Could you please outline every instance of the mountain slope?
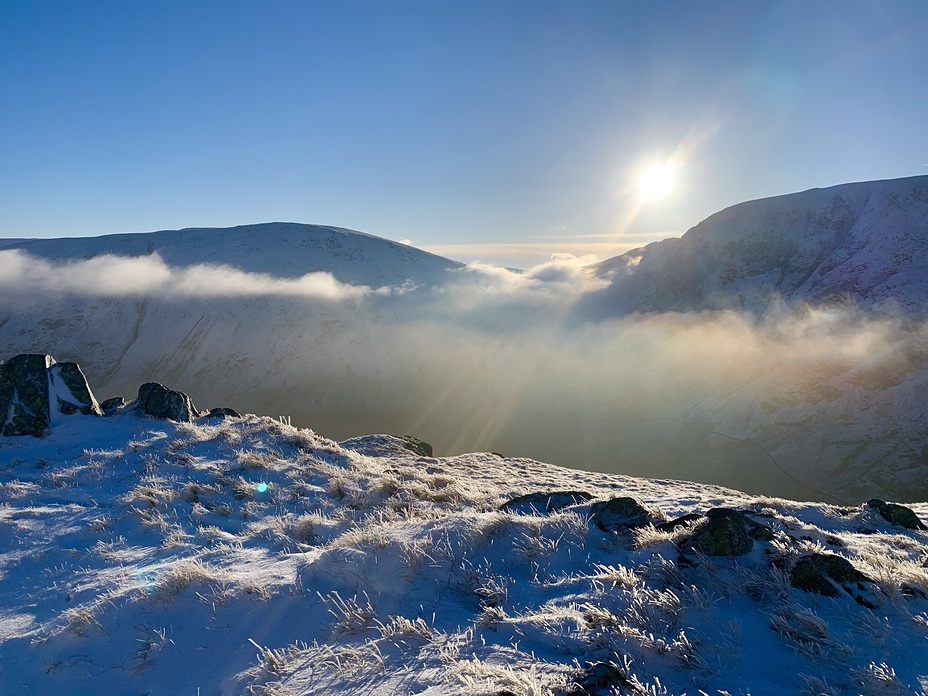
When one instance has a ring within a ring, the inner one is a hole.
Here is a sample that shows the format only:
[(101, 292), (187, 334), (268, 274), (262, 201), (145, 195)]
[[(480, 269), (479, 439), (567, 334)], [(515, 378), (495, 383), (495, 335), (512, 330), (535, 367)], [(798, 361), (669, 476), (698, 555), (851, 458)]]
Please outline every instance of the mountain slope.
[(902, 179), (848, 184), (738, 204), (715, 214), (689, 230), (682, 238), (657, 242), (593, 266), (597, 275), (612, 282), (600, 309), (613, 315), (635, 312), (693, 311), (731, 309), (764, 315), (783, 303), (792, 308), (802, 303), (817, 305), (848, 303), (865, 308), (889, 306), (918, 317), (928, 313), (928, 175)]
[[(788, 694), (830, 693), (921, 694), (928, 683), (928, 571), (923, 564), (928, 533), (891, 523), (871, 505), (843, 508), (748, 496), (733, 490), (685, 482), (590, 473), (486, 453), (436, 459), (412, 454), (398, 437), (370, 436), (339, 443), (267, 418), (202, 419), (186, 424), (146, 418), (130, 406), (108, 418), (70, 415), (44, 438), (0, 437), (0, 682), (5, 692), (49, 696), (65, 693), (104, 696), (398, 694), (516, 696), (715, 693)], [(645, 507), (645, 520), (602, 516), (600, 509), (624, 510), (630, 496)], [(738, 546), (714, 546), (700, 530), (727, 528)], [(543, 494), (531, 504), (500, 506), (529, 492)], [(818, 566), (842, 570), (826, 577), (813, 572)], [(691, 514), (671, 527), (653, 525)], [(914, 506), (924, 521), (928, 506)]]

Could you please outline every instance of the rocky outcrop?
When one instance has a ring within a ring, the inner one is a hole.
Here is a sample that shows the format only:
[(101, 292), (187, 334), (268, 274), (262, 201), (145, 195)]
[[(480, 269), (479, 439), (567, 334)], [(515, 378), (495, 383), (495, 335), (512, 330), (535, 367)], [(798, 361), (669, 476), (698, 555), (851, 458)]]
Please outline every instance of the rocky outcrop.
[(217, 407), (211, 409), (205, 416), (209, 418), (240, 418), (241, 416), (238, 412), (233, 409), (225, 407)]
[(870, 607), (870, 602), (864, 598), (863, 593), (867, 591), (866, 583), (872, 583), (871, 579), (855, 568), (846, 558), (833, 554), (814, 553), (796, 560), (791, 572), (791, 585), (801, 590), (831, 597), (838, 597), (845, 593), (850, 594), (857, 602)]
[(751, 551), (755, 540), (773, 540), (773, 533), (766, 527), (756, 522), (742, 512), (727, 508), (714, 508), (707, 511), (705, 523), (697, 527), (694, 533), (681, 543), (680, 547), (683, 553), (697, 552), (710, 556), (738, 556), (746, 554)]
[(593, 496), (588, 493), (575, 491), (556, 491), (552, 492), (536, 492), (519, 496), (508, 501), (501, 506), (500, 510), (519, 514), (538, 515), (546, 515), (566, 507), (591, 500)]
[(657, 516), (632, 497), (618, 497), (609, 500), (596, 502), (591, 507), (591, 518), (601, 530), (608, 532), (617, 532), (624, 529), (639, 527), (658, 522), (660, 521)]
[(884, 519), (893, 524), (904, 528), (924, 531), (928, 531), (928, 527), (920, 520), (912, 509), (905, 506), (893, 503), (888, 503), (880, 499), (875, 498), (867, 501), (866, 506), (876, 512)]
[(5, 436), (31, 435), (40, 438), (58, 416), (79, 413), (87, 415), (102, 416), (102, 410), (94, 397), (80, 368), (74, 363), (57, 363), (51, 356), (44, 354), (21, 354), (0, 365), (0, 433)]
[(188, 395), (183, 392), (172, 390), (159, 383), (150, 382), (142, 385), (138, 390), (137, 403), (140, 410), (147, 415), (159, 418), (177, 421), (190, 422), (200, 415)]

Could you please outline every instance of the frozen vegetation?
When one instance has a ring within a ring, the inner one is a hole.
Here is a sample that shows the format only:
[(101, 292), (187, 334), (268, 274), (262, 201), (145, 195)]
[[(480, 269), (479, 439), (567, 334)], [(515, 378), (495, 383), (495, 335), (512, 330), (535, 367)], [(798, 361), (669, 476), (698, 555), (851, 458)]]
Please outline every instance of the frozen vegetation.
[[(147, 418), (131, 403), (105, 418), (74, 414), (55, 424), (46, 437), (0, 437), (0, 679), (4, 693), (125, 695), (470, 694), (533, 696), (575, 694), (910, 694), (928, 691), (928, 532), (891, 523), (872, 505), (802, 504), (693, 483), (584, 472), (485, 452), (433, 459), (416, 439), (374, 435), (338, 443), (270, 417), (203, 418), (187, 423)], [(815, 576), (821, 564), (841, 570)], [(912, 506), (924, 521), (928, 506)]]

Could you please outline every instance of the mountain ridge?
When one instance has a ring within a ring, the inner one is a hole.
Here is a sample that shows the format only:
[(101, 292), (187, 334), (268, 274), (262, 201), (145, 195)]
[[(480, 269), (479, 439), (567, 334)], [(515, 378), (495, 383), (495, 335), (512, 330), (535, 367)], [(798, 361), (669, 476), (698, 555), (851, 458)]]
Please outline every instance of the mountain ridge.
[(607, 291), (613, 313), (720, 310), (732, 309), (762, 315), (777, 308), (780, 302), (791, 308), (803, 303), (818, 305), (850, 303), (866, 308), (897, 306), (905, 314), (924, 316), (928, 308), (928, 176), (845, 184), (740, 203), (715, 213), (687, 231), (682, 237), (659, 241), (593, 265), (590, 270), (611, 284)]

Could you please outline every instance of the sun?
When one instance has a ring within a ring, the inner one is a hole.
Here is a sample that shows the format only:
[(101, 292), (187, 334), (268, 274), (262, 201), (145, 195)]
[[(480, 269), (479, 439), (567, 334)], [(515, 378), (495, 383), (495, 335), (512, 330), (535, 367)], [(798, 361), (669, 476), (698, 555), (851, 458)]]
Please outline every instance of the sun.
[(638, 188), (640, 199), (643, 203), (663, 198), (670, 194), (673, 188), (674, 178), (674, 163), (670, 161), (663, 164), (652, 165), (643, 171), (638, 182)]

